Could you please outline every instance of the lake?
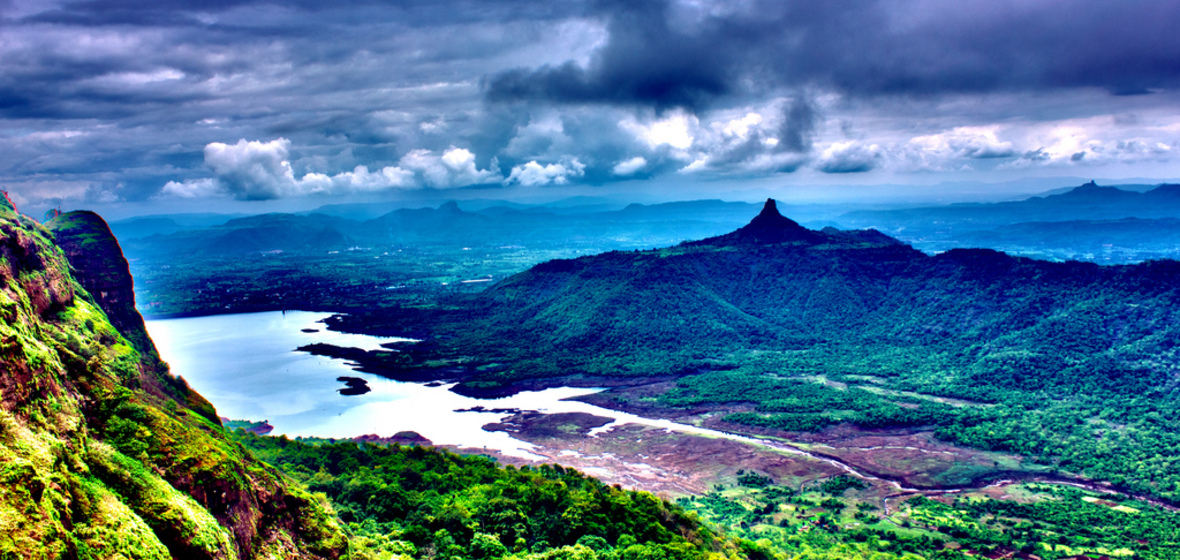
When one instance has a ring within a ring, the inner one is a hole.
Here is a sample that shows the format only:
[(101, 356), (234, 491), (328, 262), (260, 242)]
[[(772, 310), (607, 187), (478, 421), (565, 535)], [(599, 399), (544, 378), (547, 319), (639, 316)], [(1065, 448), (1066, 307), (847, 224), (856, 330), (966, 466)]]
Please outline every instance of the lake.
[[(221, 417), (268, 422), (275, 427), (274, 435), (348, 438), (370, 434), (387, 437), (401, 431), (415, 431), (438, 445), (484, 448), (513, 456), (534, 458), (531, 444), (510, 437), (506, 432), (485, 432), (481, 426), (502, 420), (508, 413), (458, 411), (475, 407), (530, 410), (549, 413), (583, 412), (616, 419), (615, 423), (594, 430), (598, 432), (620, 423), (638, 423), (686, 432), (734, 438), (726, 434), (662, 420), (654, 420), (565, 399), (593, 393), (599, 389), (561, 387), (523, 393), (500, 399), (477, 399), (450, 392), (449, 387), (400, 382), (352, 370), (347, 362), (297, 351), (298, 347), (316, 342), (372, 350), (384, 343), (410, 340), (327, 331), (321, 321), (331, 313), (291, 311), (223, 315), (146, 321), (147, 327), (164, 360), (195, 389), (213, 403)], [(343, 396), (336, 391), (345, 386), (335, 379), (340, 375), (365, 378), (372, 392), (356, 396)]]

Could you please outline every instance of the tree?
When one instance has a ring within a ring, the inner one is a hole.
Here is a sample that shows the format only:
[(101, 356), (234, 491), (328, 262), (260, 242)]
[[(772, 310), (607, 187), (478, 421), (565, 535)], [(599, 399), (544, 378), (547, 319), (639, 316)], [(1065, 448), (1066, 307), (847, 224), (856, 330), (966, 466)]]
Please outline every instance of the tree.
[(475, 533), (468, 548), (470, 557), (476, 560), (492, 560), (500, 558), (508, 554), (508, 549), (500, 541), (496, 535), (487, 533)]

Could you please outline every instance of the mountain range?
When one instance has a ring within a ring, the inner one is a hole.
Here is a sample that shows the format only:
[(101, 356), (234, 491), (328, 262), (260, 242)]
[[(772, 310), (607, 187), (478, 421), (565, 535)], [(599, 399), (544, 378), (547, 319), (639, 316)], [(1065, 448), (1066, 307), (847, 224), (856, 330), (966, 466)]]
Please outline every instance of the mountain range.
[[(354, 247), (383, 248), (406, 246), (480, 246), (579, 247), (592, 252), (665, 246), (720, 234), (741, 226), (758, 206), (742, 202), (699, 200), (646, 205), (633, 204), (620, 208), (599, 204), (533, 206), (499, 201), (448, 202), (437, 208), (396, 209), (382, 213), (380, 205), (339, 208), (327, 207), (321, 212), (248, 216), (184, 215), (145, 217), (116, 222), (110, 226), (132, 258), (163, 264), (176, 255), (213, 258), (281, 251), (294, 254), (322, 254)], [(1180, 218), (1180, 185), (1160, 185), (1142, 192), (1098, 185), (1092, 183), (1018, 201), (893, 209), (851, 209), (846, 206), (790, 205), (789, 212), (809, 225), (878, 229), (929, 253), (971, 245), (1055, 260), (1076, 259), (1115, 263), (1176, 256), (1171, 239), (1180, 236), (1173, 221)], [(1051, 235), (1039, 236), (1034, 231), (1050, 231)], [(1117, 230), (1117, 239), (1107, 237)]]
[(1115, 220), (1133, 217), (1148, 219), (1180, 217), (1180, 184), (1163, 184), (1144, 192), (1101, 186), (1091, 182), (1062, 192), (1015, 201), (983, 204), (966, 203), (944, 206), (886, 210), (864, 210), (850, 212), (839, 217), (840, 223), (857, 227), (873, 227), (888, 232), (915, 229), (925, 232), (981, 230), (1024, 222), (1049, 222), (1087, 220)]

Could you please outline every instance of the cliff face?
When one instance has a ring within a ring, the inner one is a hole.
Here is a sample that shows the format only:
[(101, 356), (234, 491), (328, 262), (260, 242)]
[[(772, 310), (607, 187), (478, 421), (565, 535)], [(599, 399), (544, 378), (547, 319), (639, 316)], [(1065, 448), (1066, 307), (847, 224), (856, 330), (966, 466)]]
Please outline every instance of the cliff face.
[[(326, 507), (225, 437), (211, 406), (161, 363), (134, 309), (125, 262), (103, 220), (92, 214), (59, 216), (52, 232), (18, 213), (0, 199), (0, 558), (338, 558), (348, 546)], [(69, 256), (51, 240), (55, 233), (68, 249)]]
[(111, 324), (140, 355), (138, 387), (159, 397), (177, 400), (216, 424), (220, 421), (212, 405), (180, 380), (168, 374), (168, 366), (160, 358), (156, 348), (147, 331), (142, 317), (136, 309), (133, 281), (128, 264), (117, 241), (106, 222), (97, 214), (87, 211), (77, 211), (60, 215), (46, 224), (56, 244), (64, 253), (77, 281), (98, 307), (103, 310)]
[(132, 279), (127, 262), (117, 241), (105, 221), (95, 213), (87, 211), (77, 211), (57, 216), (46, 224), (52, 233), (55, 242), (64, 252), (80, 284), (104, 311), (111, 323), (138, 351), (155, 355), (156, 350), (146, 331), (142, 317), (136, 310)]

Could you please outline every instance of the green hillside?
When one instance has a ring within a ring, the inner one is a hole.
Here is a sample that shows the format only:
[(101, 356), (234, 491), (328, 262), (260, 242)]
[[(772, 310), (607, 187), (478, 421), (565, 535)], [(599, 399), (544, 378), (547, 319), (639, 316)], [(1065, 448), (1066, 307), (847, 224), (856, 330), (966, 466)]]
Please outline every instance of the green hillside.
[[(4, 310), (0, 331), (0, 470), (0, 556), (7, 558), (339, 558), (348, 545), (330, 511), (323, 504), (223, 436), (211, 406), (174, 377), (134, 332), (135, 325), (113, 326), (100, 304), (73, 276), (65, 254), (52, 241), (53, 233), (6, 207), (0, 209), (0, 306)], [(79, 236), (83, 248), (94, 251), (92, 264), (110, 256), (105, 226)], [(83, 228), (90, 217), (65, 215), (52, 225)]]

